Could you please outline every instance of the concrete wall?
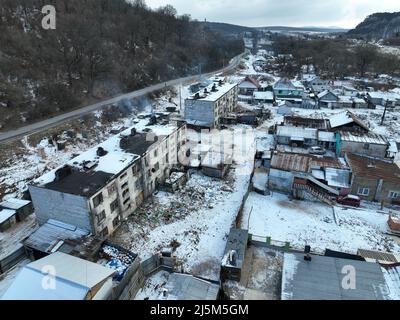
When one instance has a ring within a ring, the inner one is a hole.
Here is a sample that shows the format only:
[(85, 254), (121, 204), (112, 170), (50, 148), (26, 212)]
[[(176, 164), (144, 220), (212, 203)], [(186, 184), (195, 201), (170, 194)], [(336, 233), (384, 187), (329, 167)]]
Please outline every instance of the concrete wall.
[(270, 169), (269, 181), (268, 183), (269, 189), (274, 190), (281, 191), (286, 193), (290, 193), (292, 190), (293, 185), (294, 177), (293, 173), (275, 169)]
[(67, 194), (34, 186), (29, 186), (29, 190), (31, 195), (34, 206), (37, 219), (40, 225), (44, 224), (50, 219), (54, 219), (86, 229), (94, 233), (95, 231), (93, 227), (89, 211), (88, 202), (86, 198), (79, 196)]
[(386, 154), (387, 147), (386, 145), (370, 144), (368, 149), (364, 149), (365, 143), (352, 142), (344, 141), (342, 139), (341, 146), (341, 152), (342, 154), (349, 153), (353, 153), (370, 156), (373, 157), (385, 158)]

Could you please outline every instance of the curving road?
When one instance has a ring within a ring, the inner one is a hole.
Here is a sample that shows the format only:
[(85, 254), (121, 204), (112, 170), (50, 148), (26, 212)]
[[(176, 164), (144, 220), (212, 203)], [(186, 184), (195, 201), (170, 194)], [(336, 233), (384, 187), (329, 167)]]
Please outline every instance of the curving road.
[[(158, 90), (162, 89), (166, 86), (173, 86), (199, 80), (201, 75), (197, 75), (195, 76), (190, 76), (161, 83), (142, 89), (128, 93), (116, 96), (112, 98), (66, 113), (35, 123), (11, 131), (0, 133), (0, 143), (8, 142), (22, 137), (28, 135), (42, 131), (53, 127), (73, 119), (79, 118), (86, 114), (99, 110), (108, 105), (115, 104), (124, 99), (128, 99), (137, 98), (148, 94)], [(233, 58), (228, 66), (220, 70), (209, 73), (201, 76), (210, 76), (216, 73), (228, 72), (236, 69), (245, 53)]]

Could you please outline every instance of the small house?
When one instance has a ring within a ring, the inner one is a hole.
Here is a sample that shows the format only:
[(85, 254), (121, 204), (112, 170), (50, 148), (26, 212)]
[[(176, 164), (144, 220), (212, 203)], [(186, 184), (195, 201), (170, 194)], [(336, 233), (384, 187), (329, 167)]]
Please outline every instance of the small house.
[(357, 97), (353, 98), (353, 108), (361, 109), (362, 108), (368, 108), (368, 104), (365, 99), (361, 98), (355, 98)]
[(334, 109), (338, 107), (339, 97), (338, 95), (328, 90), (325, 90), (317, 95), (318, 104), (320, 108), (325, 108)]
[(254, 79), (250, 77), (246, 77), (239, 85), (239, 94), (242, 95), (249, 96), (253, 96), (254, 92), (258, 91), (260, 87), (260, 85), (257, 80)]
[(317, 77), (310, 82), (309, 81), (309, 86), (315, 95), (325, 91), (330, 89), (329, 81), (325, 80), (323, 80), (319, 77)]
[(305, 89), (304, 87), (300, 82), (296, 81), (292, 81), (286, 78), (283, 78), (274, 84), (273, 88), (275, 97), (278, 99), (302, 99), (304, 94)]
[(339, 142), (338, 149), (338, 154), (343, 155), (346, 153), (353, 153), (373, 157), (382, 158), (386, 158), (389, 147), (389, 142), (385, 136), (380, 135), (373, 133), (366, 133), (348, 132), (344, 131), (337, 133)]
[(275, 102), (274, 93), (270, 91), (257, 91), (253, 93), (253, 100), (255, 104), (271, 103), (269, 104), (271, 104)]
[(364, 156), (352, 154), (347, 154), (346, 159), (352, 171), (352, 194), (357, 195), (364, 200), (382, 202), (390, 204), (393, 203), (397, 203), (400, 199), (400, 169), (396, 164), (392, 162)]
[(228, 238), (223, 259), (221, 265), (221, 278), (224, 280), (228, 280), (241, 281), (241, 274), (246, 252), (249, 235), (247, 230), (237, 229), (231, 229)]

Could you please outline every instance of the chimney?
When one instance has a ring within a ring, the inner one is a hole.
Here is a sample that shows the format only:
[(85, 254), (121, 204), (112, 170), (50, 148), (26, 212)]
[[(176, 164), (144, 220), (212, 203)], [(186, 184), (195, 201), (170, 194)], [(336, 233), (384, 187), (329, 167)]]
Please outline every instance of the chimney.
[(137, 132), (136, 128), (132, 128), (131, 131), (131, 136), (135, 136)]
[(312, 248), (308, 245), (306, 245), (305, 247), (304, 254), (305, 252), (304, 260), (306, 261), (310, 261), (308, 262), (312, 261), (312, 259), (310, 255), (311, 249)]

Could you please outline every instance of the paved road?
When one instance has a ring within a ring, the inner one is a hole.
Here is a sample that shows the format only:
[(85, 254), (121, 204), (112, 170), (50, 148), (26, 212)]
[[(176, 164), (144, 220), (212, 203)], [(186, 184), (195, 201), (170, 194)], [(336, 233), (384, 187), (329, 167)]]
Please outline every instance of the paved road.
[[(139, 90), (111, 98), (107, 100), (90, 105), (67, 113), (62, 114), (52, 118), (29, 125), (8, 132), (0, 133), (0, 143), (7, 142), (35, 133), (54, 127), (70, 120), (79, 118), (86, 114), (99, 110), (106, 106), (115, 104), (124, 99), (128, 99), (137, 98), (161, 89), (165, 88), (165, 86), (173, 86), (199, 80), (200, 76), (196, 75), (169, 81), (158, 84)], [(202, 76), (210, 76), (216, 73), (227, 72), (234, 70), (239, 64), (244, 54), (242, 54), (232, 59), (230, 65), (220, 70), (209, 73)]]

